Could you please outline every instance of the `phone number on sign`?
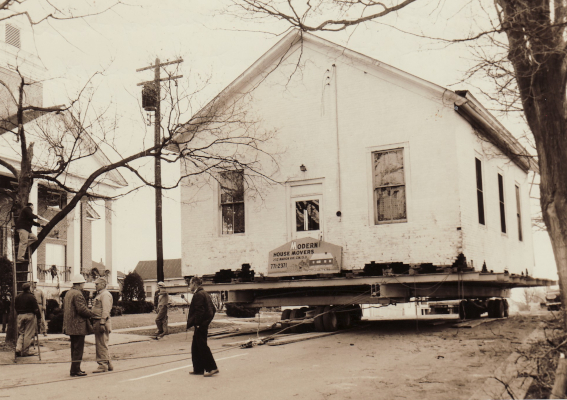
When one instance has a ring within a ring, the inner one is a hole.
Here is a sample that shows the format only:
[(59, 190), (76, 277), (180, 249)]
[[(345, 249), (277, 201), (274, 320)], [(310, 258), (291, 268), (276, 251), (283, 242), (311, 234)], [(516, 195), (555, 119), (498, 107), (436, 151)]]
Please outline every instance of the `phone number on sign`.
[(270, 264), (270, 269), (278, 269), (287, 268), (287, 263), (273, 263), (275, 264)]

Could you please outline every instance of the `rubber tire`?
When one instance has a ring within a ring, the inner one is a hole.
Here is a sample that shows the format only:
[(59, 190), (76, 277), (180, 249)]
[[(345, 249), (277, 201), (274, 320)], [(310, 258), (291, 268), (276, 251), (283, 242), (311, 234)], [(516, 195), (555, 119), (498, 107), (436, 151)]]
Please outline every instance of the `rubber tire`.
[(361, 308), (359, 304), (354, 304), (351, 313), (351, 325), (353, 325), (361, 321), (363, 314), (362, 308)]
[(496, 301), (495, 299), (494, 310), (495, 310), (494, 314), (494, 318), (504, 318), (505, 312), (505, 308), (504, 301), (501, 299), (497, 299)]
[[(305, 316), (305, 312), (301, 309), (292, 309), (290, 315), (290, 319), (294, 320), (303, 318)], [(291, 326), (290, 331), (292, 333), (303, 333), (305, 330), (305, 326), (304, 324), (298, 325), (293, 325), (293, 323), (289, 326)]]
[(331, 306), (325, 306), (325, 311), (324, 309), (325, 314), (323, 316), (323, 321), (326, 333), (327, 332), (333, 332), (338, 330), (338, 322), (336, 313), (333, 311)]
[(495, 318), (495, 300), (491, 299), (492, 300), (488, 300), (487, 306), (488, 318)]
[(459, 304), (459, 319), (463, 319), (462, 320), (466, 319), (468, 312), (468, 311), (466, 308), (466, 301), (462, 300)]
[(341, 311), (343, 312), (336, 313), (338, 321), (338, 325), (340, 329), (346, 329), (352, 326), (352, 323), (351, 312), (347, 311)]
[(315, 309), (316, 318), (315, 316), (314, 321), (315, 332), (324, 332), (325, 330), (324, 322), (323, 320), (323, 316), (316, 316), (323, 313), (325, 308), (324, 306), (317, 306)]
[[(285, 320), (290, 319), (290, 315), (292, 310), (288, 309), (287, 309), (283, 311), (282, 312), (281, 319), (282, 321)], [(282, 329), (289, 328), (289, 323), (284, 323), (282, 322), (281, 325)], [(288, 330), (289, 332), (289, 329)]]

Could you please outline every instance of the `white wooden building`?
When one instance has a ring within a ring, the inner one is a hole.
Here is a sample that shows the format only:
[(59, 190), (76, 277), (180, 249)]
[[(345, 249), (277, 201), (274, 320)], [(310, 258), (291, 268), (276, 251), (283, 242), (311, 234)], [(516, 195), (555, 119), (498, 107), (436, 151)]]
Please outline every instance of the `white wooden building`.
[(314, 237), (342, 247), (342, 269), (362, 268), (368, 262), (451, 265), (462, 252), (470, 266), (479, 271), (483, 265), (494, 272), (531, 273), (534, 263), (530, 217), (528, 171), (537, 168), (514, 137), (469, 93), (452, 91), (313, 35), (292, 31), (258, 60), (219, 95), (225, 105), (246, 100), (249, 113), (260, 121), (261, 127), (276, 133), (269, 147), (280, 166), (277, 170), (266, 168), (265, 172), (282, 184), (266, 185), (260, 194), (250, 195), (243, 173), (222, 174), (203, 187), (197, 178), (187, 179), (181, 190), (182, 246), (183, 276), (211, 274), (222, 269), (238, 269), (246, 262), (258, 273), (267, 273), (269, 251), (295, 238)]

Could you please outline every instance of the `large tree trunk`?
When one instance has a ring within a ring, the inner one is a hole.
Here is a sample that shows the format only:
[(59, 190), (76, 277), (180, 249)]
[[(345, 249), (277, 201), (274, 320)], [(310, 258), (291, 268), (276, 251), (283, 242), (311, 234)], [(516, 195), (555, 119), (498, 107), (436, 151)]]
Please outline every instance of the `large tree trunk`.
[[(563, 25), (554, 22), (566, 20), (566, 9), (562, 7), (555, 8), (553, 17), (548, 0), (523, 1), (519, 0), (497, 0), (498, 5), (502, 7), (501, 21), (509, 42), (509, 59), (512, 63), (526, 119), (534, 138), (536, 146), (541, 180), (540, 187), (540, 200), (543, 219), (546, 225), (552, 244), (556, 261), (564, 313), (567, 309), (567, 148), (566, 92), (567, 78), (566, 44), (563, 34)], [(564, 328), (567, 332), (567, 314), (564, 314)]]

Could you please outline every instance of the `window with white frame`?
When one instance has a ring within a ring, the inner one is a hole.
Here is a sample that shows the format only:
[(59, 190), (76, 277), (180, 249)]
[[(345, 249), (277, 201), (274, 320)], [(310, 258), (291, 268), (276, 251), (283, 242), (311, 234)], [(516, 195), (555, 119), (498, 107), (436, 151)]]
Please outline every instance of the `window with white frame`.
[(375, 224), (402, 221), (407, 220), (406, 203), (406, 193), (404, 169), (404, 165), (403, 148), (389, 150), (372, 152), (373, 174), (374, 204)]
[(220, 199), (222, 228), (222, 234), (245, 233), (245, 219), (244, 196), (244, 172), (241, 170), (227, 171), (221, 173), (219, 178), (220, 186)]
[(319, 199), (312, 199), (314, 200), (295, 201), (296, 221), (296, 232), (312, 231), (316, 231), (320, 229), (319, 216)]

